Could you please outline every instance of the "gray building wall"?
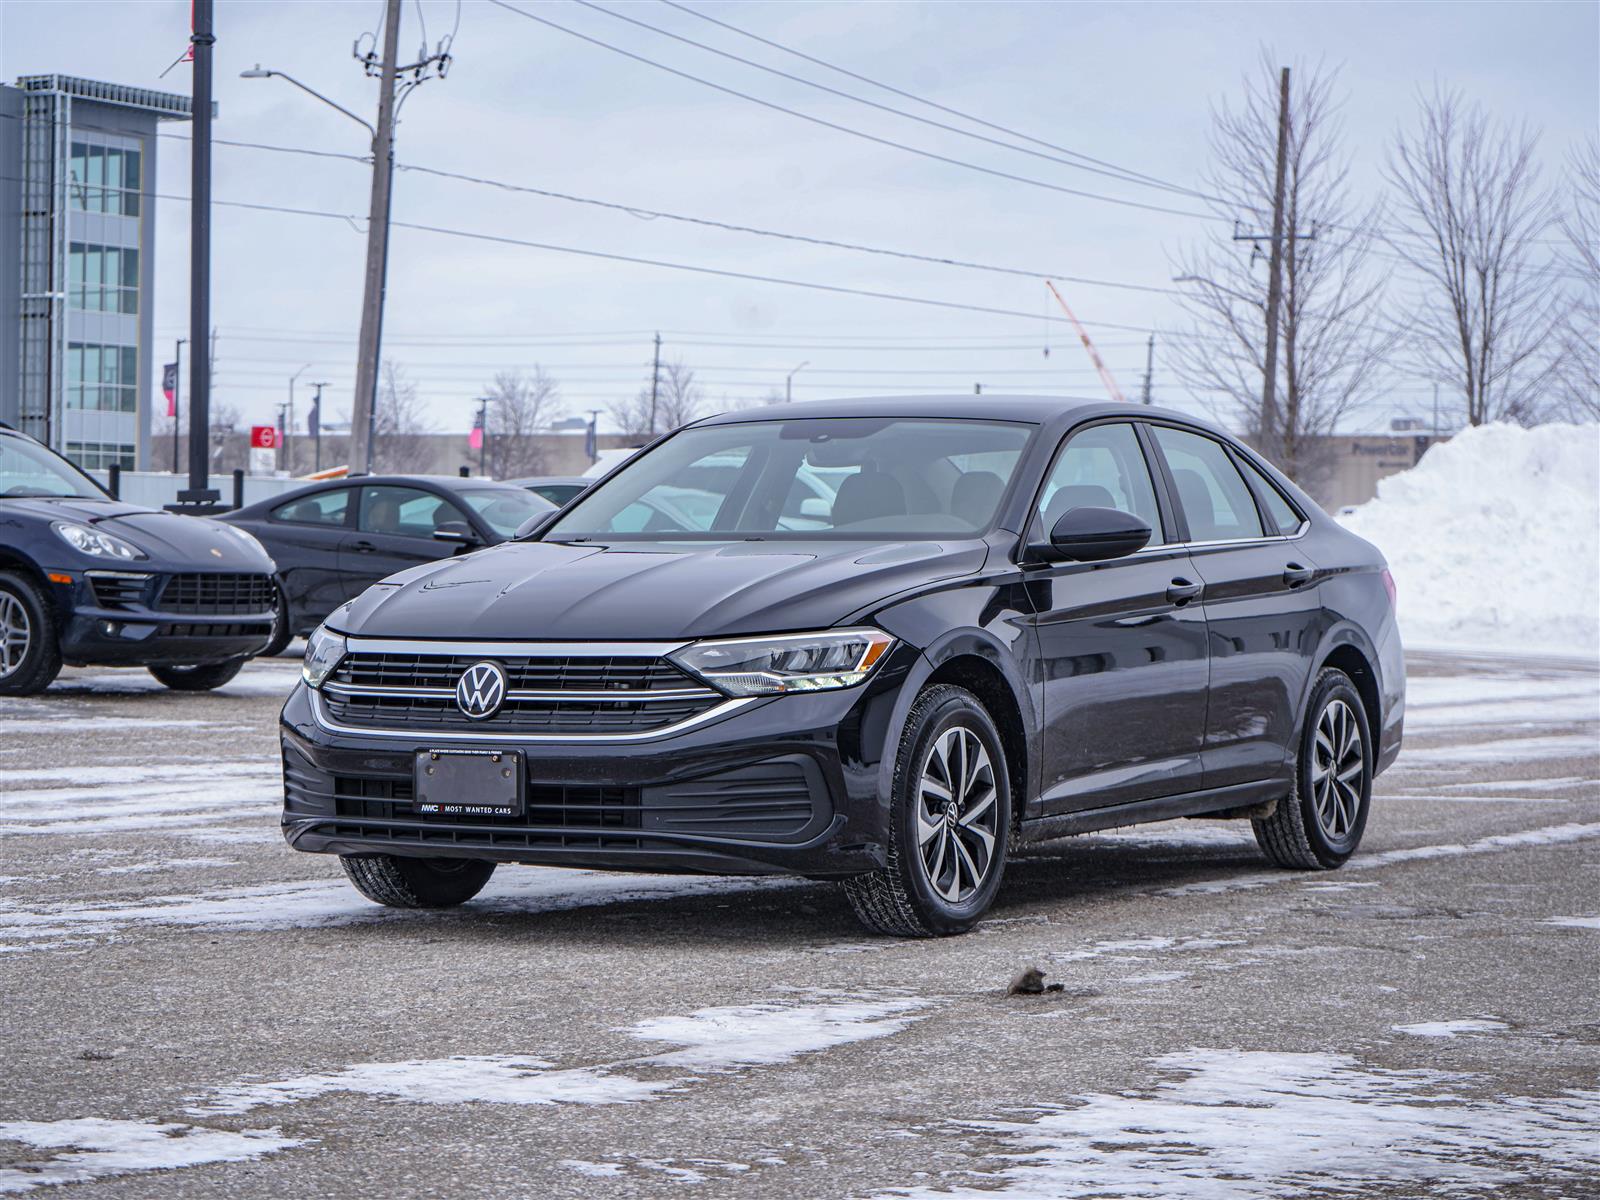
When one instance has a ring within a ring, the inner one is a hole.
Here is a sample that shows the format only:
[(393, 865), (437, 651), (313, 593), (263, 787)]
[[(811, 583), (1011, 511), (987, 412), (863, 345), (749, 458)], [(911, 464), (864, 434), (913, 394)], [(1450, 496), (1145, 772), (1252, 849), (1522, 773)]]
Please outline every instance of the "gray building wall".
[(21, 140), (22, 92), (0, 84), (0, 421), (13, 425), (17, 424), (19, 391), (20, 305)]

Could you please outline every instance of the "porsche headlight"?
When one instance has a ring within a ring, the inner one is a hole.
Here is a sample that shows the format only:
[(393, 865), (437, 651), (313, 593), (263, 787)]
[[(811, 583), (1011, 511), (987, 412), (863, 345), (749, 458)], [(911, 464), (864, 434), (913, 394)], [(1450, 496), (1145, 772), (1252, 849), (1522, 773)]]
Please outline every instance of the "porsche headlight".
[(867, 679), (895, 641), (892, 637), (874, 628), (856, 628), (812, 633), (697, 642), (668, 656), (676, 665), (730, 696), (743, 697), (851, 688)]
[(335, 669), (346, 653), (346, 640), (343, 635), (330, 631), (324, 625), (317, 628), (308, 638), (302, 671), (303, 678), (310, 687), (317, 688)]
[(58, 521), (52, 523), (51, 528), (61, 539), (81, 553), (94, 557), (129, 561), (146, 558), (145, 553), (125, 540), (90, 526), (71, 522)]

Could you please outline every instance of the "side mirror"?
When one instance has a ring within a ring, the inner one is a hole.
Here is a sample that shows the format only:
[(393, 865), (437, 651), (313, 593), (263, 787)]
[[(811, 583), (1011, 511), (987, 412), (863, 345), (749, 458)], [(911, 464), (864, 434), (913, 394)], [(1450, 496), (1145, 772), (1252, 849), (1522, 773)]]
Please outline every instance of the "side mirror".
[(447, 521), (439, 524), (432, 534), (433, 539), (462, 546), (475, 546), (480, 544), (480, 539), (465, 521)]
[(1094, 562), (1126, 557), (1145, 547), (1153, 536), (1151, 527), (1135, 515), (1114, 509), (1095, 507), (1072, 508), (1060, 517), (1050, 531), (1049, 546), (1044, 549), (1048, 558), (1072, 561)]
[(545, 512), (538, 513), (528, 518), (518, 527), (513, 535), (512, 540), (517, 541), (530, 539), (542, 533), (559, 516), (562, 509), (556, 508)]

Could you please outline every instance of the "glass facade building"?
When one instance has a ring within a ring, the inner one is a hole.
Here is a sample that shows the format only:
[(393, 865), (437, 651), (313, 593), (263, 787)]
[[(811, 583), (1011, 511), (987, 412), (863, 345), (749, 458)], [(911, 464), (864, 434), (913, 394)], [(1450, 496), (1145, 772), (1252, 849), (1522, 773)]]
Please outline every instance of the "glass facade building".
[(189, 97), (52, 74), (20, 78), (15, 88), (0, 87), (0, 179), (0, 273), (0, 419), (38, 437), (85, 468), (146, 465), (154, 412), (151, 400), (159, 367), (152, 349), (154, 234), (153, 193), (158, 122), (189, 117)]

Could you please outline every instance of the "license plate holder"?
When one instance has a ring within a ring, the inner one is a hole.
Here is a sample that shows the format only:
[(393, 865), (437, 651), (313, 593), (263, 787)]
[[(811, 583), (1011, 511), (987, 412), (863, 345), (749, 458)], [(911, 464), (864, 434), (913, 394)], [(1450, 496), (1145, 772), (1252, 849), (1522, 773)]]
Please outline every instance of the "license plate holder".
[(440, 816), (521, 816), (525, 807), (523, 758), (521, 752), (500, 750), (431, 750), (416, 753), (414, 763), (414, 790), (412, 809), (418, 814)]

